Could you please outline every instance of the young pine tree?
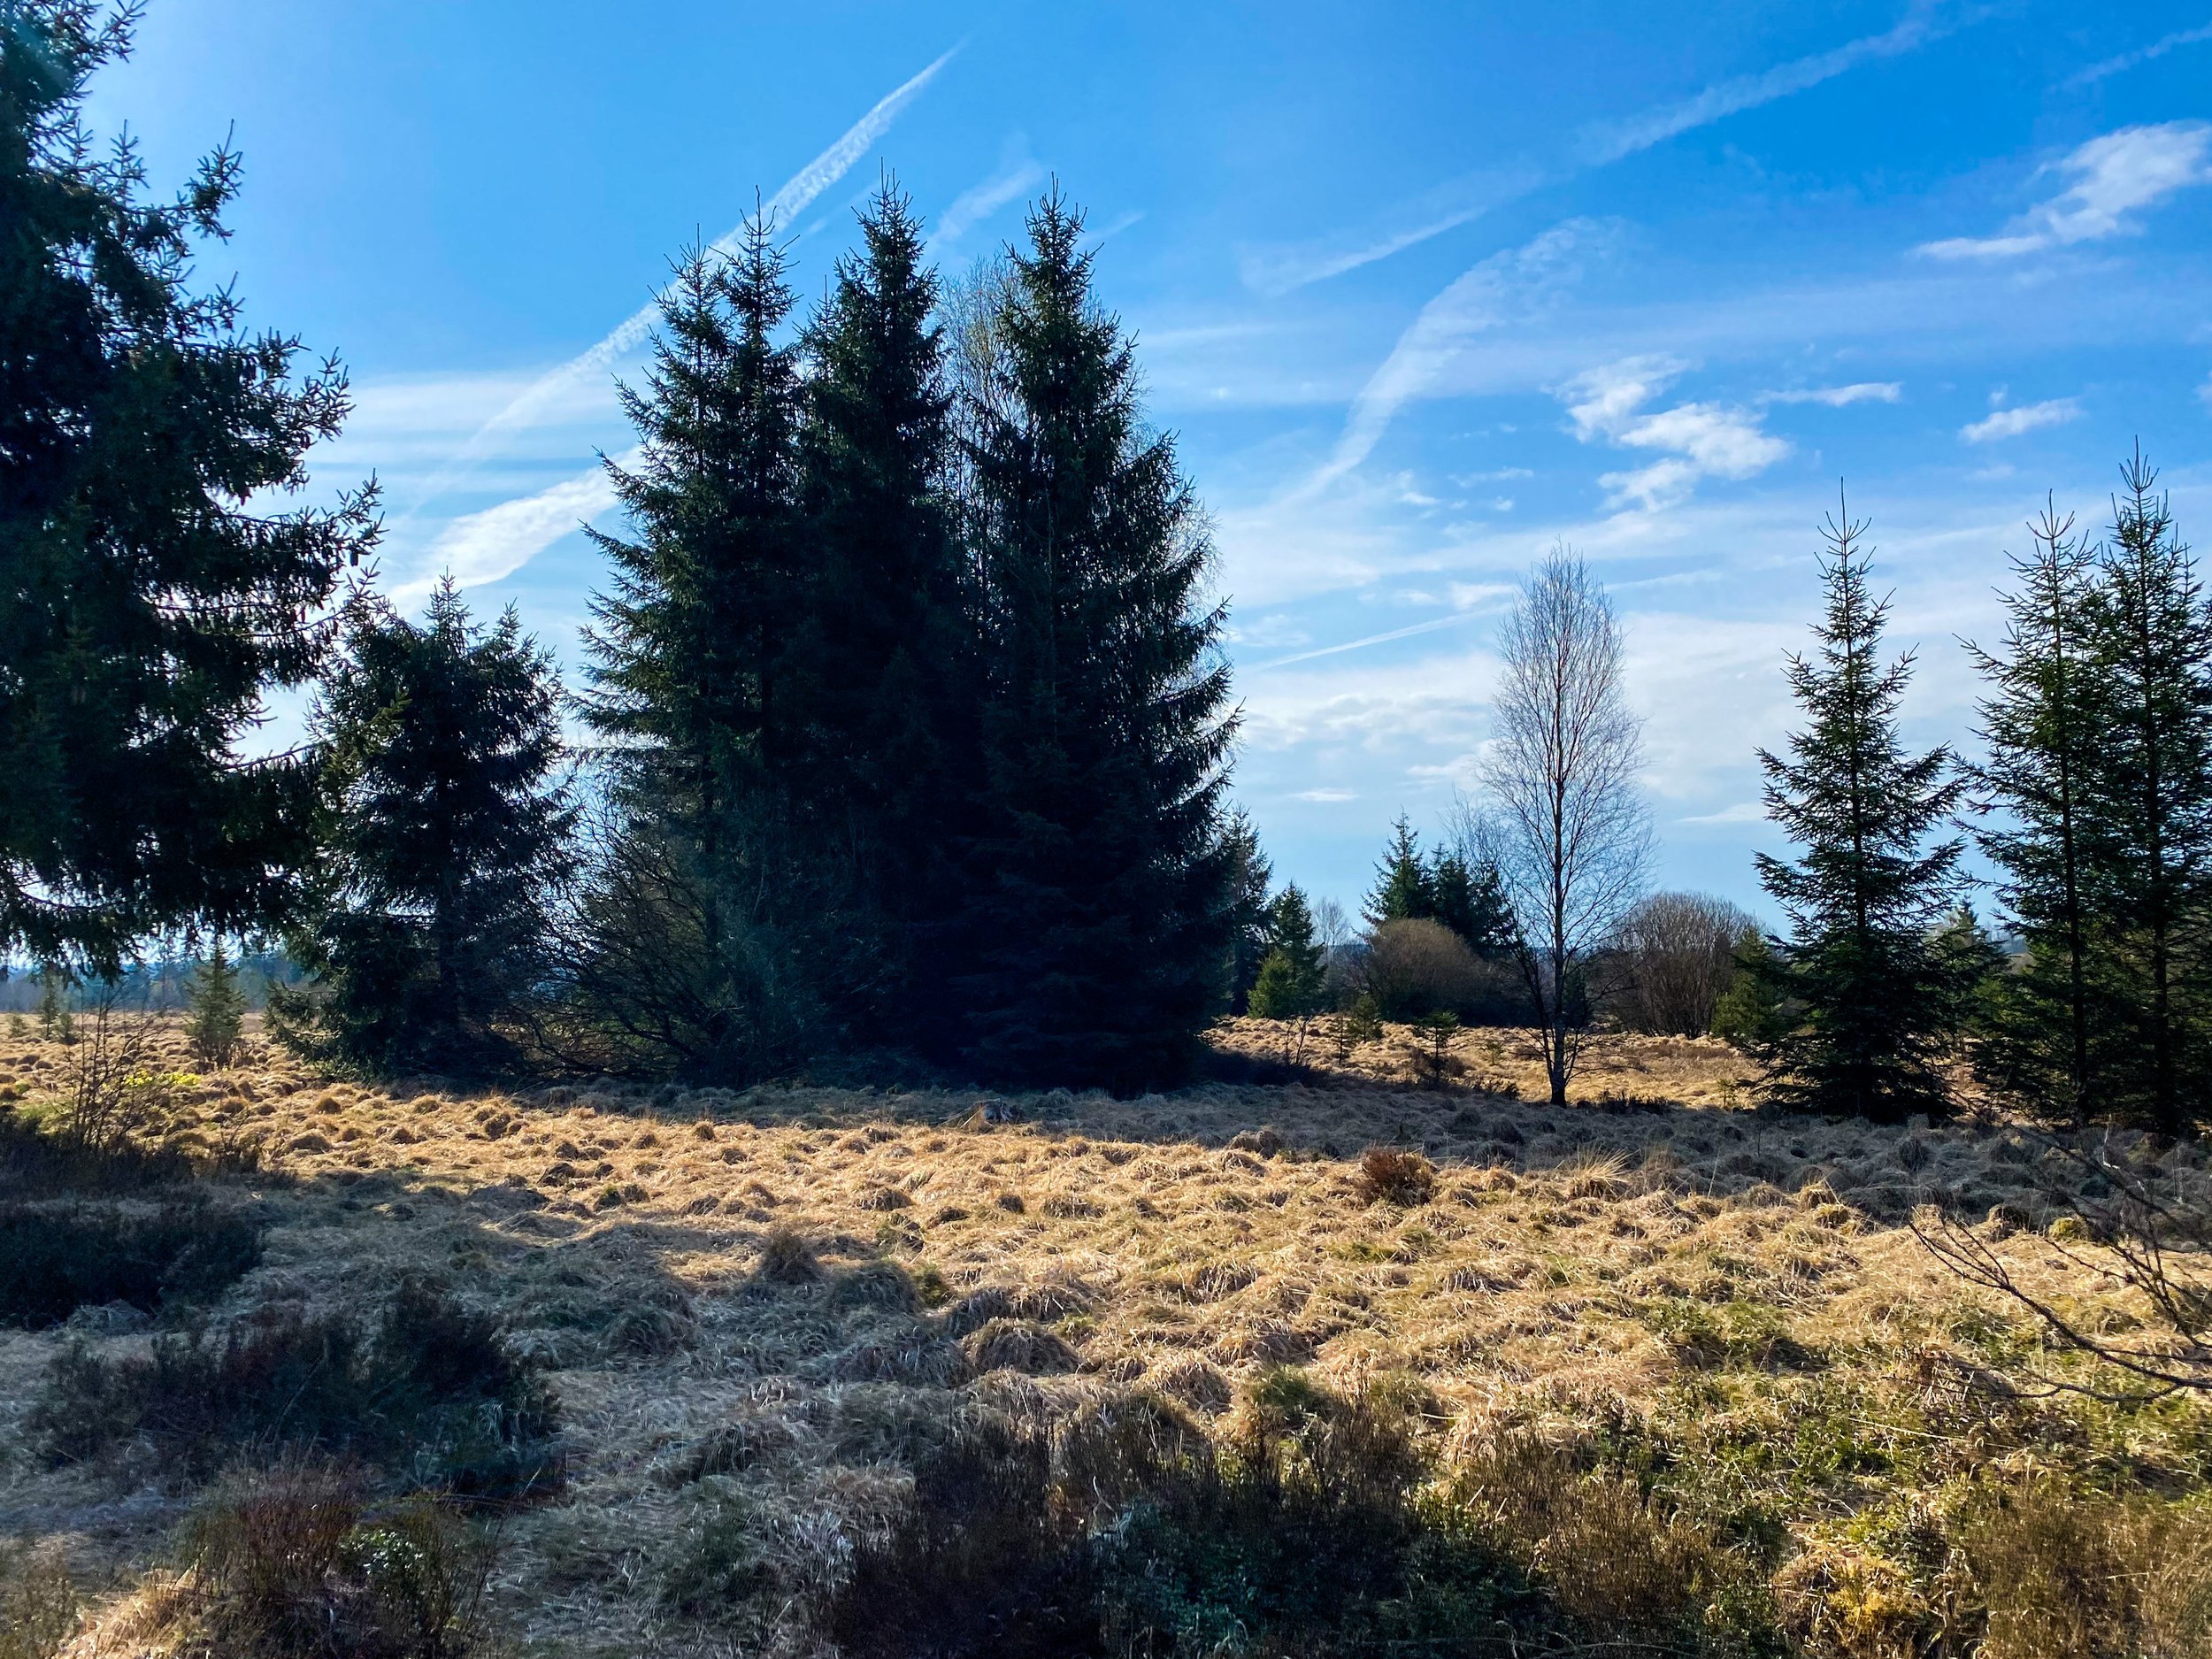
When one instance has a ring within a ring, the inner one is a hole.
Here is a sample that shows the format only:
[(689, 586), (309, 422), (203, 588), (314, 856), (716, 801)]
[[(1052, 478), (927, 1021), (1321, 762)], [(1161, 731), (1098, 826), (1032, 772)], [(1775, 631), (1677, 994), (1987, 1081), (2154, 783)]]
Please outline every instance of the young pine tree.
[(990, 665), (982, 727), (986, 779), (969, 849), (971, 969), (963, 980), (975, 1063), (996, 1075), (1131, 1087), (1181, 1074), (1194, 1056), (1196, 1033), (1220, 1003), (1228, 945), (1230, 862), (1223, 843), (1221, 796), (1234, 725), (1219, 648), (1221, 613), (1199, 599), (1210, 554), (1201, 511), (1168, 439), (1145, 425), (1130, 341), (1094, 300), (1080, 216), (1055, 194), (1031, 213), (1028, 251), (1013, 255), (991, 328), (997, 350), (968, 424), (982, 634)]
[(1249, 1010), (1255, 1017), (1281, 1020), (1304, 1020), (1321, 1010), (1327, 996), (1325, 956), (1317, 940), (1315, 920), (1302, 891), (1294, 883), (1287, 886), (1268, 908), (1267, 928), (1268, 947), (1249, 998)]
[(81, 122), (91, 75), (127, 53), (135, 12), (64, 0), (12, 0), (0, 9), (0, 955), (88, 962), (96, 975), (112, 975), (134, 937), (194, 919), (234, 926), (275, 916), (311, 851), (306, 772), (293, 760), (247, 760), (238, 748), (260, 718), (264, 692), (311, 678), (326, 646), (320, 617), (341, 577), (374, 541), (373, 490), (340, 495), (329, 508), (264, 505), (304, 490), (308, 451), (337, 432), (349, 406), (344, 377), (334, 362), (297, 377), (298, 342), (278, 334), (248, 334), (233, 295), (188, 288), (194, 248), (219, 236), (241, 176), (235, 154), (217, 150), (174, 200), (147, 200), (142, 165), (129, 142), (103, 146)]
[(1978, 1067), (1995, 1086), (2078, 1125), (2085, 1120), (2095, 1084), (2095, 1060), (2104, 1047), (2093, 1006), (2093, 933), (2085, 890), (2085, 787), (2097, 770), (2095, 712), (2090, 703), (2093, 677), (2083, 634), (2094, 580), (2094, 551), (2048, 505), (2039, 520), (2028, 526), (2034, 551), (2011, 559), (2016, 586), (2001, 596), (2008, 613), (2004, 641), (1993, 654), (1969, 642), (1968, 650), (1990, 690), (1978, 707), (1987, 758), (1970, 772), (1977, 790), (2003, 817), (1977, 831), (1979, 846), (2005, 875), (1999, 890), (2026, 948), (2022, 965), (1993, 988), (1992, 1028), (1978, 1056)]
[(2123, 487), (2095, 586), (2083, 611), (2093, 731), (2082, 790), (2085, 888), (2098, 931), (2109, 946), (2097, 963), (2098, 1110), (2143, 1119), (2170, 1134), (2212, 1109), (2212, 1002), (2206, 989), (2208, 904), (2212, 902), (2212, 624), (2189, 550), (2176, 535), (2168, 503), (2139, 451), (2123, 467)]
[(1376, 881), (1363, 906), (1363, 915), (1371, 928), (1390, 921), (1433, 919), (1437, 902), (1433, 875), (1420, 849), (1417, 833), (1411, 830), (1409, 820), (1402, 814), (1393, 826), (1391, 841), (1376, 870)]
[(1829, 549), (1819, 563), (1828, 600), (1814, 656), (1792, 655), (1786, 680), (1808, 722), (1790, 737), (1786, 758), (1761, 750), (1768, 813), (1802, 849), (1793, 861), (1757, 855), (1762, 880), (1792, 924), (1784, 972), (1788, 992), (1803, 1005), (1800, 1024), (1775, 1044), (1768, 1092), (1782, 1103), (1805, 1110), (1891, 1122), (1948, 1107), (1949, 1088), (1938, 1065), (1953, 1045), (1958, 996), (1955, 964), (1933, 948), (1931, 933), (1951, 911), (1960, 894), (1961, 841), (1929, 839), (1950, 816), (1962, 791), (1947, 748), (1911, 756), (1901, 748), (1896, 709), (1913, 667), (1911, 652), (1886, 664), (1878, 656), (1890, 602), (1873, 598), (1868, 588), (1864, 527), (1844, 513), (1825, 524)]
[(289, 936), (291, 954), (313, 978), (311, 988), (273, 999), (279, 1036), (301, 1051), (365, 1071), (500, 1071), (518, 1059), (518, 1030), (549, 973), (549, 904), (562, 886), (572, 813), (553, 773), (561, 758), (558, 683), (550, 657), (524, 635), (511, 609), (488, 631), (475, 626), (449, 579), (434, 593), (426, 623), (416, 626), (378, 601), (362, 598), (349, 615), (345, 655), (327, 679), (314, 719), (326, 790), (326, 870), (313, 917)]
[(242, 1040), (247, 1001), (236, 970), (227, 954), (219, 933), (212, 939), (208, 959), (193, 972), (187, 988), (186, 1036), (198, 1059), (211, 1069), (225, 1070), (234, 1063)]

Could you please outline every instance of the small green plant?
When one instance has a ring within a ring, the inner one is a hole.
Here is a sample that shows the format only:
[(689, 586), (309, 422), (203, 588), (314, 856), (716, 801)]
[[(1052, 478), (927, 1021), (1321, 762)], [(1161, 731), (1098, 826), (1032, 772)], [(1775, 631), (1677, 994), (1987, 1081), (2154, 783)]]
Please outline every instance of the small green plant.
[(42, 1036), (48, 1041), (71, 1045), (76, 1041), (73, 1013), (71, 1005), (69, 981), (64, 971), (55, 964), (49, 964), (39, 971), (41, 995), (37, 1014)]

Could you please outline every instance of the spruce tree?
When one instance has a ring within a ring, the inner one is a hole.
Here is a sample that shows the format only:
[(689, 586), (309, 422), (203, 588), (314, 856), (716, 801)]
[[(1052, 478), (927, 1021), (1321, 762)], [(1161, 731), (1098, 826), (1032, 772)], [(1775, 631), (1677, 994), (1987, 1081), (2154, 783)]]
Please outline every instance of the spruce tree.
[(1994, 1085), (2078, 1125), (2085, 1118), (2102, 1041), (2094, 1037), (2093, 931), (2085, 887), (2085, 788), (2097, 770), (2093, 670), (2083, 634), (2094, 580), (2094, 552), (2049, 505), (2030, 530), (2033, 551), (2011, 559), (2016, 587), (2001, 596), (2008, 613), (2003, 645), (1993, 654), (1969, 642), (1968, 651), (1991, 690), (1978, 706), (1987, 758), (1970, 773), (1983, 804), (2003, 816), (1977, 831), (1979, 846), (2005, 875), (1998, 890), (2025, 945), (2022, 964), (1996, 988), (1994, 1027), (1978, 1056), (1978, 1066)]
[(946, 853), (972, 772), (972, 657), (963, 610), (964, 571), (949, 487), (951, 436), (938, 286), (910, 202), (887, 180), (861, 217), (862, 252), (841, 261), (829, 296), (806, 332), (803, 419), (798, 436), (803, 570), (788, 646), (788, 691), (802, 733), (791, 788), (826, 884), (847, 887), (899, 988), (897, 1004), (926, 1019), (936, 976), (926, 959), (956, 896)]
[(564, 884), (572, 810), (555, 773), (562, 757), (559, 687), (550, 657), (525, 635), (511, 608), (489, 631), (475, 626), (449, 579), (434, 593), (426, 623), (417, 626), (373, 598), (357, 600), (348, 618), (345, 655), (328, 677), (313, 720), (326, 796), (326, 866), (311, 920), (292, 930), (288, 943), (313, 985), (272, 1001), (280, 1035), (298, 1051), (365, 1071), (499, 1071), (518, 1063), (522, 1025), (549, 974), (549, 906)]
[(133, 9), (109, 17), (77, 0), (15, 0), (0, 11), (0, 953), (81, 960), (111, 976), (134, 938), (175, 923), (249, 924), (277, 914), (309, 853), (306, 772), (295, 760), (246, 760), (239, 747), (260, 719), (264, 693), (310, 679), (326, 644), (319, 621), (344, 571), (374, 540), (373, 490), (342, 495), (329, 508), (269, 506), (305, 489), (307, 452), (337, 433), (349, 404), (344, 376), (334, 362), (296, 376), (299, 342), (279, 334), (248, 334), (233, 293), (189, 286), (195, 249), (219, 236), (241, 177), (238, 156), (218, 150), (173, 200), (149, 199), (142, 165), (127, 141), (103, 150), (81, 119), (92, 73), (128, 53)]
[(1222, 615), (1199, 598), (1210, 553), (1202, 513), (1168, 437), (1146, 426), (1130, 340), (1095, 301), (1080, 216), (1055, 194), (1031, 212), (1028, 250), (1013, 254), (991, 329), (996, 352), (966, 423), (982, 634), (989, 664), (981, 729), (986, 774), (967, 864), (977, 892), (966, 936), (973, 956), (963, 981), (976, 1064), (1000, 1076), (1133, 1087), (1180, 1075), (1194, 1056), (1196, 1032), (1220, 1004), (1228, 946), (1229, 860), (1223, 843), (1221, 793), (1234, 727), (1219, 646)]
[(1962, 791), (1947, 748), (1909, 755), (1899, 741), (1897, 707), (1915, 664), (1909, 651), (1886, 664), (1878, 657), (1890, 603), (1870, 593), (1863, 526), (1845, 511), (1824, 523), (1828, 549), (1818, 563), (1828, 601), (1824, 619), (1813, 627), (1817, 652), (1790, 657), (1786, 680), (1809, 723), (1790, 737), (1786, 757), (1760, 750), (1768, 813), (1802, 849), (1793, 861), (1756, 855), (1762, 881), (1791, 921), (1785, 982), (1803, 1008), (1800, 1023), (1774, 1046), (1767, 1092), (1786, 1106), (1889, 1122), (1947, 1108), (1950, 1090), (1939, 1066), (1951, 1046), (1957, 999), (1954, 964), (1932, 949), (1931, 932), (1950, 911), (1961, 891), (1959, 839), (1930, 840), (1953, 812)]
[(1363, 905), (1363, 916), (1372, 928), (1390, 921), (1434, 918), (1436, 900), (1432, 874), (1419, 848), (1417, 833), (1412, 831), (1408, 819), (1402, 813), (1393, 826), (1392, 841), (1376, 871), (1376, 883)]
[[(615, 806), (587, 906), (588, 948), (578, 970), (580, 999), (620, 1050), (605, 1063), (742, 1082), (800, 1057), (820, 1037), (819, 976), (809, 982), (794, 931), (834, 938), (841, 916), (808, 878), (814, 865), (793, 820), (791, 785), (809, 750), (804, 689), (795, 687), (793, 645), (803, 567), (798, 455), (801, 394), (797, 353), (779, 334), (793, 304), (772, 225), (756, 219), (733, 259), (695, 248), (678, 263), (643, 389), (624, 388), (624, 408), (641, 439), (636, 467), (609, 466), (629, 520), (626, 537), (593, 533), (614, 569), (611, 589), (593, 600), (592, 686), (582, 701), (586, 719), (608, 742)], [(653, 872), (650, 897), (637, 890), (641, 871)]]
[(1267, 949), (1249, 998), (1249, 1010), (1255, 1017), (1283, 1020), (1302, 1020), (1320, 1010), (1325, 1000), (1326, 977), (1325, 956), (1317, 941), (1313, 915), (1302, 892), (1294, 883), (1288, 885), (1267, 909)]
[(2085, 887), (2098, 930), (2108, 945), (2096, 963), (2099, 1109), (2145, 1119), (2169, 1134), (2212, 1109), (2212, 1002), (2206, 991), (2208, 902), (2212, 902), (2212, 623), (2189, 550), (2176, 535), (2169, 505), (2139, 449), (2126, 465), (2096, 583), (2084, 609), (2093, 729), (2082, 793)]
[(1448, 849), (1439, 853), (1429, 869), (1433, 918), (1459, 935), (1480, 958), (1488, 962), (1511, 960), (1518, 947), (1519, 936), (1500, 872), (1492, 862)]
[(1242, 806), (1231, 807), (1224, 824), (1221, 841), (1228, 860), (1231, 946), (1228, 984), (1231, 1012), (1242, 1013), (1248, 1010), (1249, 997), (1270, 948), (1271, 866), (1260, 843), (1256, 827)]
[(196, 1055), (205, 1064), (219, 1071), (233, 1064), (242, 1038), (247, 1002), (236, 970), (228, 959), (219, 933), (212, 939), (208, 959), (192, 972), (187, 989), (186, 1035)]

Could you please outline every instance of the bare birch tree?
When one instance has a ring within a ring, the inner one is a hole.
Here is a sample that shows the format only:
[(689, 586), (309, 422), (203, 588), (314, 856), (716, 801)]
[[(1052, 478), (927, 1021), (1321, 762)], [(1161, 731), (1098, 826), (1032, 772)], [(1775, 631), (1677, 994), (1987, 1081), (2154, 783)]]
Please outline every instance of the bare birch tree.
[(1639, 895), (1651, 848), (1648, 818), (1636, 783), (1641, 762), (1641, 721), (1626, 705), (1622, 629), (1608, 597), (1579, 558), (1561, 545), (1532, 574), (1502, 633), (1502, 679), (1494, 706), (1494, 733), (1483, 771), (1490, 801), (1479, 826), (1486, 851), (1500, 872), (1519, 927), (1521, 967), (1541, 1037), (1552, 1103), (1563, 1104), (1580, 1053), (1586, 965)]

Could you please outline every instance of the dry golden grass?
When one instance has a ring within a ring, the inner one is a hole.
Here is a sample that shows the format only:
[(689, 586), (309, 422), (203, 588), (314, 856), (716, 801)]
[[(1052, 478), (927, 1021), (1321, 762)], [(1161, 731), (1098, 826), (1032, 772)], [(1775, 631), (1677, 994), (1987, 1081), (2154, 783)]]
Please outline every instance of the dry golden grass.
[[(312, 1077), (270, 1053), (186, 1088), (172, 1133), (204, 1141), (257, 1137), (267, 1175), (227, 1183), (269, 1221), (267, 1257), (223, 1306), (366, 1304), (409, 1270), (439, 1272), (552, 1368), (572, 1460), (565, 1493), (506, 1521), (494, 1600), (516, 1641), (547, 1655), (714, 1652), (800, 1640), (766, 1609), (754, 1629), (703, 1633), (670, 1609), (666, 1577), (730, 1501), (770, 1516), (783, 1583), (822, 1582), (899, 1508), (912, 1423), (987, 1386), (1051, 1414), (1133, 1385), (1211, 1419), (1263, 1368), (1295, 1363), (1331, 1385), (1407, 1371), (1432, 1391), (1440, 1434), (1469, 1443), (1504, 1422), (1571, 1444), (1614, 1423), (1649, 1423), (1743, 1465), (1742, 1483), (1785, 1512), (1791, 1540), (1778, 1582), (1796, 1626), (1824, 1651), (1883, 1653), (1893, 1547), (1870, 1520), (1980, 1479), (2098, 1466), (2105, 1484), (2181, 1494), (2212, 1478), (2212, 1430), (2193, 1405), (2119, 1419), (2066, 1398), (2014, 1398), (1998, 1379), (2040, 1363), (2029, 1332), (1942, 1271), (1902, 1223), (1932, 1193), (2010, 1233), (2026, 1273), (2038, 1274), (2032, 1149), (2002, 1125), (1906, 1128), (1769, 1119), (1736, 1108), (1743, 1067), (1718, 1044), (1609, 1037), (1594, 1043), (1581, 1091), (1612, 1102), (1557, 1109), (1483, 1094), (1410, 1091), (1405, 1033), (1358, 1052), (1327, 1087), (1215, 1087), (1121, 1102), (1102, 1095), (558, 1087), (525, 1094), (367, 1087)], [(76, 1652), (142, 1652), (134, 1590), (189, 1498), (111, 1469), (46, 1471), (22, 1447), (22, 1416), (63, 1336), (0, 1331), (0, 1531), (62, 1550), (109, 1590)], [(67, 1053), (19, 1038), (0, 1041), (0, 1093), (36, 1103), (61, 1087)], [(1479, 1031), (1455, 1040), (1471, 1077), (1538, 1094), (1532, 1045)], [(1432, 1177), (1378, 1182), (1362, 1156), (1375, 1146), (1419, 1155)], [(1224, 1030), (1227, 1047), (1279, 1054), (1283, 1030), (1245, 1020)], [(2108, 1290), (2055, 1286), (2076, 1307)], [(1813, 1455), (1808, 1434), (1847, 1442)], [(145, 1340), (89, 1334), (96, 1348)]]

